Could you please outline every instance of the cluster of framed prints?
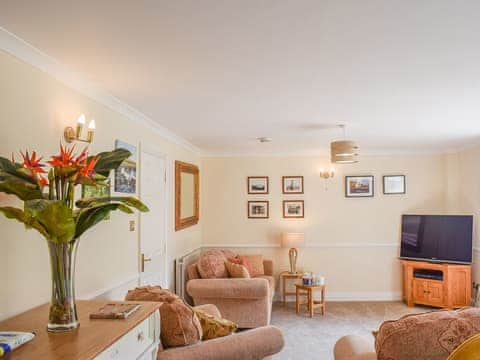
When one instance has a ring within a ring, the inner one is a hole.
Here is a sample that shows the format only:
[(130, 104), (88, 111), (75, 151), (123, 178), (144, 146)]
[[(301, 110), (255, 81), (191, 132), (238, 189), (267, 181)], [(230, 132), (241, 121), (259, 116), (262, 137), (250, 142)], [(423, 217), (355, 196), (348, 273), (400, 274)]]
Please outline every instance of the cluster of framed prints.
[[(250, 195), (265, 195), (269, 194), (269, 180), (268, 176), (251, 176), (247, 178), (247, 193)], [(282, 176), (282, 193), (286, 195), (303, 194), (304, 192), (304, 180), (303, 176)], [(253, 219), (265, 219), (269, 218), (269, 201), (265, 200), (253, 200), (248, 202), (248, 218)], [(304, 218), (304, 200), (289, 200), (283, 200), (283, 208), (282, 212), (284, 218)]]
[[(347, 198), (370, 197), (374, 197), (374, 176), (345, 176), (345, 195)], [(406, 179), (405, 175), (387, 175), (383, 177), (383, 194), (387, 195), (402, 194), (406, 194)]]

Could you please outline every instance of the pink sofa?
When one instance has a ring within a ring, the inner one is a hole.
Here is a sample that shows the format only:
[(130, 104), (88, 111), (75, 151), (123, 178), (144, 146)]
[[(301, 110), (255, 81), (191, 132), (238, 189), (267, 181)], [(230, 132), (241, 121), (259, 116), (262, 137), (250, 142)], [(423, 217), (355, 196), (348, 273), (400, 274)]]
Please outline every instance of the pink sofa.
[(275, 290), (275, 280), (273, 276), (273, 263), (269, 260), (263, 260), (265, 275), (261, 275), (254, 278), (245, 279), (239, 278), (201, 279), (197, 269), (197, 263), (189, 264), (187, 271), (187, 292), (193, 300), (194, 305), (214, 304), (220, 311), (223, 317), (232, 321), (238, 324), (240, 328), (254, 328), (269, 325), (270, 322), (272, 303)]
[[(157, 360), (175, 360), (179, 359), (186, 360), (256, 360), (267, 359), (280, 351), (284, 345), (284, 340), (282, 332), (277, 328), (273, 326), (267, 326), (244, 331), (228, 336), (200, 342), (193, 345), (164, 349), (160, 349), (157, 355)], [(204, 305), (197, 307), (206, 312), (217, 317), (223, 316), (214, 305)]]

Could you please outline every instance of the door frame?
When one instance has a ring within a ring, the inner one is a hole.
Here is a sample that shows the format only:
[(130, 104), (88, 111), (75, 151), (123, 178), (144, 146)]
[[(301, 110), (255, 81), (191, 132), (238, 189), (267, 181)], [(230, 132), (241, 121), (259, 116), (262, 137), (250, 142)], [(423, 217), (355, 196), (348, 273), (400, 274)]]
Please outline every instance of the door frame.
[[(165, 179), (164, 196), (165, 200), (164, 207), (164, 212), (165, 216), (164, 223), (164, 233), (165, 243), (164, 256), (165, 260), (164, 267), (164, 276), (163, 280), (166, 287), (169, 283), (168, 254), (169, 247), (168, 249), (169, 234), (168, 227), (170, 203), (170, 197), (168, 196), (170, 187), (170, 175), (169, 156), (157, 146), (147, 142), (139, 141), (139, 150), (140, 178), (138, 182), (139, 186), (138, 193), (139, 198), (142, 199), (141, 177), (143, 176), (142, 169), (142, 153), (145, 152), (163, 159), (165, 163)], [(138, 212), (138, 223), (137, 256), (138, 282), (140, 286), (141, 280), (141, 240), (142, 232), (140, 219), (142, 215)]]

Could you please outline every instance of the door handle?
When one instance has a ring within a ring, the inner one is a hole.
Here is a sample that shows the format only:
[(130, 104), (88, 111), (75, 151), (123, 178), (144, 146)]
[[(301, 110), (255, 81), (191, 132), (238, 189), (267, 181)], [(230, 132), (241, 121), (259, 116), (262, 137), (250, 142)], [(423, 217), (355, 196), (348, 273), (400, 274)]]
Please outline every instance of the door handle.
[(145, 257), (145, 255), (143, 252), (141, 255), (141, 272), (144, 272), (145, 270), (145, 263), (148, 262), (152, 261), (152, 259), (150, 258)]

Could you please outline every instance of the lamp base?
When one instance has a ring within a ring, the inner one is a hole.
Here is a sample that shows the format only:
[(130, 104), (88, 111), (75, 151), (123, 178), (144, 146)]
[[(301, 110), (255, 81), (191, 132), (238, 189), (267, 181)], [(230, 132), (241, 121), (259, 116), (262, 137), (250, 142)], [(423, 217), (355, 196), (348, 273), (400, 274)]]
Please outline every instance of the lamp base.
[(290, 274), (295, 274), (297, 273), (296, 268), (296, 264), (298, 253), (296, 248), (291, 248), (289, 251), (290, 270)]

